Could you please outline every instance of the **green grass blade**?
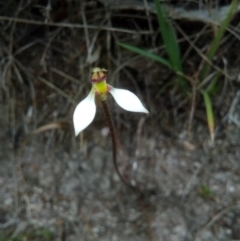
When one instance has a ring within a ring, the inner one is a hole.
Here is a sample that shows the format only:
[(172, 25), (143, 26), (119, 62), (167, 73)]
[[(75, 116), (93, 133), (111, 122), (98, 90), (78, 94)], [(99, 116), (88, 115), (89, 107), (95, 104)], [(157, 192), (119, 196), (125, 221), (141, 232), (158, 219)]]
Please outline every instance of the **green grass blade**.
[(157, 13), (157, 17), (158, 21), (161, 31), (162, 38), (169, 58), (169, 61), (157, 55), (133, 46), (126, 44), (122, 43), (118, 43), (120, 46), (139, 54), (157, 61), (166, 66), (172, 70), (178, 75), (178, 79), (180, 84), (185, 92), (187, 92), (187, 89), (188, 83), (181, 73), (183, 72), (182, 67), (179, 47), (176, 38), (175, 34), (174, 29), (165, 11), (158, 0), (155, 0), (155, 4)]
[(219, 77), (220, 77), (222, 73), (221, 72), (217, 72), (214, 77), (211, 81), (210, 85), (207, 87), (206, 91), (209, 95), (210, 96), (214, 94), (218, 90), (219, 86), (220, 85), (217, 85)]
[(214, 116), (213, 111), (212, 104), (209, 94), (205, 91), (203, 89), (202, 93), (204, 100), (206, 110), (208, 126), (209, 127), (210, 135), (212, 142), (214, 142)]
[(180, 53), (178, 45), (176, 39), (175, 33), (170, 21), (165, 11), (158, 0), (155, 0), (155, 4), (157, 13), (157, 17), (160, 28), (161, 34), (171, 63), (173, 67), (176, 72), (178, 71), (182, 72)]
[[(220, 42), (235, 12), (239, 2), (239, 0), (233, 0), (228, 12), (225, 19), (223, 21), (215, 37), (209, 50), (207, 54), (207, 57), (211, 62), (220, 44)], [(211, 66), (206, 62), (205, 62), (202, 69), (200, 73), (199, 80), (202, 81), (206, 78), (209, 72)]]
[[(178, 43), (177, 42), (175, 32), (170, 20), (168, 17), (166, 12), (160, 3), (159, 0), (154, 0), (156, 8), (158, 22), (160, 27), (160, 29), (164, 44), (166, 48), (170, 62), (174, 69), (176, 73), (179, 72), (183, 73), (182, 72), (182, 68), (180, 52)], [(187, 84), (186, 80), (180, 75), (178, 75), (178, 78), (182, 86), (186, 91)]]
[(134, 46), (123, 43), (118, 42), (117, 44), (122, 47), (126, 49), (141, 55), (152, 59), (158, 62), (159, 62), (169, 68), (173, 70), (174, 70), (171, 64), (166, 60), (155, 54), (139, 48)]

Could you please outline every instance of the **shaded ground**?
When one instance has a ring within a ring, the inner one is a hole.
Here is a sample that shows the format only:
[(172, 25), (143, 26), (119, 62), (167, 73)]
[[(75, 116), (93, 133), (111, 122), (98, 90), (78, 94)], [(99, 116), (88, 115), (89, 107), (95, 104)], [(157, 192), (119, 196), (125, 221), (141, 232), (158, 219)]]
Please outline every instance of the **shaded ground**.
[[(200, 95), (196, 100), (194, 118), (189, 128), (189, 113), (192, 102), (176, 87), (174, 74), (154, 62), (134, 56), (114, 44), (119, 40), (152, 49), (152, 38), (163, 49), (157, 33), (145, 35), (134, 33), (124, 33), (117, 30), (88, 30), (88, 38), (83, 29), (33, 25), (20, 23), (7, 25), (8, 21), (2, 20), (1, 24), (4, 28), (2, 41), (0, 132), (0, 240), (114, 240), (202, 241), (223, 240), (240, 240), (240, 144), (239, 111), (240, 101), (238, 76), (239, 57), (239, 40), (229, 35), (225, 36), (226, 43), (220, 49), (219, 57), (225, 57), (228, 64), (224, 65), (217, 57), (216, 64), (227, 69), (231, 79), (223, 77), (217, 93), (214, 97), (214, 110), (216, 115), (215, 144), (211, 143), (207, 126), (204, 107)], [(109, 97), (110, 106), (118, 134), (119, 162), (122, 171), (126, 172), (132, 183), (138, 183), (140, 191), (128, 189), (119, 179), (113, 167), (111, 156), (111, 144), (100, 105), (94, 122), (81, 136), (75, 139), (72, 128), (72, 113), (77, 102), (85, 97), (90, 87), (88, 76), (92, 65), (109, 68), (109, 82), (118, 87), (127, 88), (138, 94), (150, 111), (150, 116), (126, 112), (117, 107)], [(136, 24), (143, 30), (149, 28), (146, 18), (139, 20), (143, 13), (138, 11), (122, 12), (114, 11), (108, 16), (105, 8), (93, 0), (82, 9), (80, 3), (68, 3), (67, 9), (56, 1), (52, 4), (58, 9), (52, 16), (53, 22), (81, 22), (84, 13), (91, 24), (97, 24), (101, 19), (104, 26), (137, 30)], [(23, 3), (27, 5), (18, 13), (20, 17), (43, 21), (48, 18), (39, 10), (41, 2), (34, 1)], [(186, 73), (191, 74), (190, 62), (194, 64), (199, 63), (199, 57), (192, 53), (185, 57)], [(11, 8), (5, 7), (4, 16), (13, 16), (14, 7), (21, 6), (13, 0)], [(194, 37), (198, 33), (202, 23), (188, 23)], [(209, 37), (209, 33), (204, 33), (198, 47), (204, 47)], [(158, 95), (169, 79), (174, 83)], [(183, 54), (189, 48), (184, 40), (181, 46)], [(157, 28), (156, 21), (152, 15), (153, 28)], [(27, 143), (25, 138), (33, 132)], [(184, 28), (185, 23), (178, 23)]]

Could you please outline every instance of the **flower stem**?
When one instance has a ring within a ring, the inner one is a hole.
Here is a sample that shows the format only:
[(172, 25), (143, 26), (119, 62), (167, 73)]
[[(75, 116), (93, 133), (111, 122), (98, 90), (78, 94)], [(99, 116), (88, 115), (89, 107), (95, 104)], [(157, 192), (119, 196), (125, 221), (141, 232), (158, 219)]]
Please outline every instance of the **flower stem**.
[(113, 163), (116, 171), (118, 175), (122, 182), (124, 182), (124, 183), (132, 188), (133, 186), (128, 182), (125, 179), (120, 172), (119, 167), (118, 169), (117, 158), (117, 151), (116, 138), (115, 131), (111, 116), (109, 109), (108, 104), (106, 99), (101, 99), (101, 101), (105, 115), (108, 126), (109, 126), (111, 138), (112, 144), (112, 145)]

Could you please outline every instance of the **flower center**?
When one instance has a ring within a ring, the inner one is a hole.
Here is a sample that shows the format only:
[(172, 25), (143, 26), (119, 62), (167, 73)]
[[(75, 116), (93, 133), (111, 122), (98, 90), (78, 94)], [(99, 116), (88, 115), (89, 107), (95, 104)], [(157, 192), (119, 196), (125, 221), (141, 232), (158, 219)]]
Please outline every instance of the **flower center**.
[(108, 92), (108, 88), (106, 82), (106, 71), (107, 70), (96, 67), (97, 68), (93, 68), (91, 75), (91, 81), (93, 85), (96, 92), (97, 93), (101, 95), (102, 94), (106, 94)]
[(105, 69), (101, 69), (97, 67), (95, 68), (93, 68), (91, 75), (91, 81), (93, 84), (99, 82), (101, 82), (105, 80), (106, 82), (106, 71)]

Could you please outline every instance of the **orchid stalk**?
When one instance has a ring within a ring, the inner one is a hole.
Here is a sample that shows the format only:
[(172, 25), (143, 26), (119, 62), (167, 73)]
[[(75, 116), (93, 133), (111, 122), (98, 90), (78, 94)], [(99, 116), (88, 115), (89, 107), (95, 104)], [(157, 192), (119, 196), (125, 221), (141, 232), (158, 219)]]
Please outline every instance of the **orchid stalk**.
[(117, 149), (116, 142), (115, 131), (110, 112), (108, 107), (107, 100), (107, 94), (110, 93), (113, 97), (119, 106), (128, 111), (136, 112), (140, 112), (148, 114), (148, 110), (144, 107), (139, 98), (134, 94), (128, 90), (115, 88), (107, 84), (107, 76), (106, 74), (107, 70), (97, 67), (92, 69), (91, 75), (91, 79), (92, 87), (90, 92), (87, 97), (78, 104), (75, 109), (73, 116), (73, 121), (75, 133), (76, 136), (88, 126), (92, 122), (94, 118), (96, 113), (96, 109), (95, 98), (96, 96), (100, 98), (102, 104), (106, 119), (110, 132), (112, 143), (113, 156), (113, 160), (114, 166), (119, 177), (124, 183), (130, 185), (123, 177), (120, 172), (117, 163)]

